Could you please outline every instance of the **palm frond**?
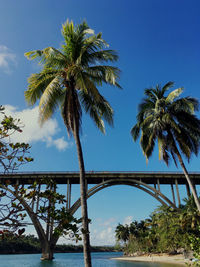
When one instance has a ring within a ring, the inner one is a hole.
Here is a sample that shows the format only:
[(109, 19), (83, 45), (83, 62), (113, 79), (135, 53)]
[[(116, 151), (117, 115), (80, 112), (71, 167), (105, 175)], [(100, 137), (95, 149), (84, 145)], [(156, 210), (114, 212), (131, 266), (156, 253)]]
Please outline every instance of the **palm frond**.
[(85, 94), (85, 92), (84, 91), (80, 91), (79, 96), (80, 94), (81, 101), (86, 113), (88, 113), (94, 122), (97, 127), (99, 128), (102, 133), (105, 133), (105, 126), (101, 116), (100, 115), (97, 109), (97, 108), (93, 102), (93, 101), (89, 95)]
[(25, 56), (30, 60), (39, 59), (39, 64), (44, 66), (45, 68), (60, 69), (64, 68), (67, 64), (67, 57), (64, 55), (58, 50), (53, 47), (48, 47), (42, 50), (38, 50), (32, 51), (25, 53)]
[(109, 124), (112, 126), (113, 124), (113, 111), (111, 107), (104, 97), (99, 94), (98, 97), (94, 96), (94, 94), (88, 93), (87, 93), (83, 90), (79, 92), (79, 95), (83, 106), (87, 114), (88, 112), (91, 118), (92, 118), (99, 129), (104, 133), (105, 131), (104, 126), (103, 119)]
[(155, 103), (157, 99), (157, 98), (154, 92), (153, 93), (153, 88), (149, 88), (145, 89), (144, 93), (151, 101)]
[(34, 50), (32, 51), (27, 52), (23, 55), (26, 55), (24, 56), (28, 58), (27, 59), (31, 60), (35, 59), (39, 57), (39, 58), (43, 56), (43, 50)]
[(167, 91), (174, 86), (174, 82), (170, 81), (164, 85), (161, 90), (161, 94), (163, 97), (166, 91)]
[(141, 145), (143, 153), (146, 157), (148, 160), (149, 158), (152, 154), (155, 144), (155, 137), (156, 137), (154, 132), (153, 132), (149, 129), (150, 130), (142, 131), (141, 132), (140, 145)]
[(189, 97), (185, 97), (187, 98), (180, 98), (173, 102), (170, 106), (171, 113), (172, 112), (177, 112), (184, 111), (191, 114), (194, 114), (195, 111), (198, 111), (199, 107), (199, 103), (197, 99)]
[(95, 66), (87, 68), (86, 68), (85, 72), (92, 78), (94, 77), (95, 78), (101, 79), (104, 83), (116, 86), (120, 88), (122, 87), (117, 83), (118, 78), (119, 80), (120, 70), (116, 67), (109, 66), (103, 65), (97, 65), (99, 66)]
[(30, 105), (34, 105), (39, 98), (40, 100), (40, 98), (44, 91), (46, 87), (58, 74), (58, 72), (51, 69), (45, 69), (40, 73), (32, 74), (28, 79), (28, 88), (26, 92), (25, 90), (25, 98), (28, 104)]
[(131, 134), (134, 141), (136, 141), (139, 137), (140, 131), (141, 129), (139, 124), (138, 123), (134, 125), (131, 130)]
[(167, 166), (169, 166), (170, 155), (169, 154), (168, 147), (166, 146), (164, 147), (163, 148), (163, 149), (162, 153), (163, 159)]
[(117, 51), (111, 50), (102, 50), (100, 51), (95, 51), (90, 53), (87, 51), (83, 52), (77, 60), (77, 64), (82, 64), (84, 66), (89, 66), (89, 64), (96, 64), (97, 62), (101, 63), (102, 62), (114, 62), (118, 60), (118, 56), (116, 52)]
[(159, 135), (157, 139), (158, 139), (158, 146), (159, 156), (159, 160), (163, 160), (163, 152), (164, 144), (165, 140), (163, 139), (162, 135)]
[(192, 135), (195, 135), (197, 139), (200, 139), (200, 121), (195, 115), (188, 113), (184, 111), (181, 111), (176, 113), (176, 119), (181, 127), (182, 127), (186, 130)]
[(178, 98), (183, 91), (183, 88), (180, 88), (176, 89), (169, 94), (166, 98), (166, 103), (171, 103), (177, 98)]
[(61, 98), (61, 97), (63, 94), (62, 85), (62, 81), (59, 77), (55, 77), (48, 85), (45, 89), (40, 99), (39, 107), (40, 119), (40, 123), (42, 124), (52, 116), (52, 115), (60, 104)]
[(173, 131), (175, 131), (179, 133), (181, 132), (179, 125), (174, 119), (172, 115), (169, 113), (165, 113), (162, 117), (162, 121), (164, 124), (165, 126), (166, 124), (166, 131), (169, 128), (173, 129)]

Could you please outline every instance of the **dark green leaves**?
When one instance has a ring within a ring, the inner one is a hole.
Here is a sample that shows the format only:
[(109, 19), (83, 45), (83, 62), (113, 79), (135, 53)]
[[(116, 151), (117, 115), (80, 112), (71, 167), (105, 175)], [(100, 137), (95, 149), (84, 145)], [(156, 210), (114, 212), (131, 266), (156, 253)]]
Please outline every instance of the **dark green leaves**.
[(171, 92), (167, 95), (164, 94), (174, 85), (171, 81), (161, 88), (158, 84), (155, 88), (145, 89), (145, 97), (139, 105), (139, 111), (137, 117), (137, 122), (131, 131), (132, 136), (135, 142), (141, 133), (140, 143), (144, 154), (148, 159), (152, 154), (157, 140), (158, 141), (159, 159), (163, 159), (168, 166), (170, 153), (175, 163), (176, 165), (176, 160), (179, 149), (185, 157), (189, 160), (193, 152), (197, 155), (200, 143), (200, 120), (194, 115), (194, 111), (198, 110), (199, 104), (196, 99), (189, 97), (181, 98), (180, 96), (183, 90), (181, 87)]

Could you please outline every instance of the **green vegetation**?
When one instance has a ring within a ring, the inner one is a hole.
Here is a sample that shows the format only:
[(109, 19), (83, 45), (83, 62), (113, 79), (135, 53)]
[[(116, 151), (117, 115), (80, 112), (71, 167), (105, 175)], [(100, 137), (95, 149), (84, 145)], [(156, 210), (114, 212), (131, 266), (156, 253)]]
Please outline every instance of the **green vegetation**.
[(192, 197), (189, 199), (185, 199), (186, 204), (175, 210), (171, 208), (163, 206), (160, 207), (151, 214), (150, 218), (139, 222), (135, 221), (130, 224), (130, 226), (124, 225), (119, 224), (116, 229), (116, 240), (123, 243), (124, 247), (124, 253), (130, 255), (130, 254), (153, 253), (176, 253), (180, 251), (188, 251), (192, 249), (197, 252), (195, 256), (199, 255), (199, 251), (200, 243), (199, 238), (197, 238), (200, 234), (200, 216), (198, 211), (195, 205), (194, 198)]
[(23, 124), (22, 123), (19, 119), (15, 119), (10, 116), (5, 115), (5, 109), (4, 107), (0, 105), (0, 168), (1, 172), (6, 173), (12, 172), (18, 170), (20, 166), (29, 162), (33, 161), (33, 158), (32, 158), (28, 156), (30, 148), (29, 144), (21, 143), (18, 142), (16, 143), (11, 142), (12, 135), (16, 133), (22, 133)]
[(135, 142), (139, 137), (141, 132), (140, 144), (143, 152), (147, 159), (147, 161), (152, 154), (157, 140), (159, 153), (159, 159), (164, 161), (167, 165), (171, 156), (177, 167), (177, 160), (179, 161), (195, 200), (196, 205), (200, 213), (200, 203), (192, 181), (189, 176), (182, 157), (183, 154), (189, 162), (192, 155), (193, 154), (197, 155), (199, 151), (200, 141), (200, 120), (195, 116), (194, 112), (199, 110), (199, 103), (197, 99), (190, 97), (183, 98), (179, 97), (183, 91), (183, 88), (179, 88), (166, 95), (166, 92), (173, 86), (174, 82), (169, 82), (162, 87), (158, 85), (154, 88), (146, 89), (144, 93), (146, 97), (140, 102), (136, 125), (132, 128), (131, 133)]
[[(2, 238), (17, 231), (17, 237), (20, 237), (25, 231), (25, 227), (31, 223), (27, 220), (26, 222), (27, 215), (29, 215), (31, 222), (34, 226), (39, 238), (40, 244), (42, 249), (42, 253), (49, 252), (49, 247), (52, 256), (57, 241), (60, 236), (70, 235), (71, 238), (77, 241), (81, 239), (79, 235), (79, 227), (81, 220), (77, 220), (67, 209), (65, 196), (60, 194), (56, 190), (57, 186), (55, 182), (48, 179), (35, 180), (32, 185), (26, 186), (18, 183), (14, 184), (9, 178), (5, 183), (0, 184), (0, 223), (1, 229), (0, 234)], [(21, 165), (32, 161), (33, 159), (28, 156), (30, 145), (23, 143), (12, 143), (10, 137), (17, 132), (22, 133), (22, 124), (19, 119), (14, 119), (11, 117), (6, 115), (2, 106), (0, 106), (0, 113), (1, 117), (0, 126), (0, 159), (1, 167), (6, 174), (17, 170)]]
[[(34, 161), (29, 155), (30, 148), (29, 144), (23, 143), (14, 143), (11, 141), (12, 135), (17, 133), (21, 135), (23, 126), (19, 119), (15, 119), (5, 114), (5, 110), (3, 106), (0, 106), (0, 171), (6, 174), (15, 171), (19, 169), (21, 165)], [(0, 217), (1, 235), (5, 230), (8, 231), (13, 232), (26, 225), (24, 221), (26, 214), (22, 205), (18, 200), (17, 189), (17, 185), (11, 186), (8, 179), (5, 184), (0, 184)], [(19, 231), (24, 231), (23, 228)]]
[[(26, 254), (37, 253), (41, 253), (41, 245), (39, 239), (32, 235), (23, 235), (19, 236), (15, 234), (15, 235), (8, 234), (4, 236), (4, 237), (0, 242), (0, 254)], [(84, 248), (80, 245), (76, 245), (68, 244), (70, 245), (62, 244), (57, 244), (54, 251), (56, 253), (63, 253), (82, 252)], [(91, 252), (106, 252), (115, 251), (115, 247), (98, 246), (99, 247), (95, 246), (91, 247)]]
[[(118, 60), (118, 57), (115, 51), (107, 49), (108, 45), (102, 38), (101, 32), (95, 35), (93, 30), (84, 22), (76, 26), (71, 22), (67, 21), (63, 26), (62, 30), (62, 34), (64, 38), (64, 43), (60, 50), (50, 47), (44, 49), (32, 51), (25, 54), (28, 59), (40, 59), (40, 64), (42, 68), (40, 73), (32, 74), (28, 80), (29, 84), (28, 89), (25, 93), (26, 100), (29, 104), (33, 105), (40, 99), (39, 106), (40, 120), (41, 124), (51, 117), (57, 108), (60, 107), (63, 119), (69, 135), (72, 134), (75, 140), (79, 162), (80, 176), (81, 205), (82, 215), (82, 229), (84, 249), (85, 266), (91, 266), (90, 247), (88, 223), (87, 204), (85, 178), (85, 171), (80, 135), (82, 114), (82, 110), (89, 114), (96, 125), (103, 133), (105, 132), (103, 119), (111, 125), (113, 124), (113, 111), (106, 99), (99, 93), (97, 86), (101, 86), (103, 83), (115, 86), (120, 87), (116, 80), (119, 78), (119, 69), (106, 64)], [(52, 255), (48, 257), (48, 252), (46, 252), (45, 258), (51, 259)]]

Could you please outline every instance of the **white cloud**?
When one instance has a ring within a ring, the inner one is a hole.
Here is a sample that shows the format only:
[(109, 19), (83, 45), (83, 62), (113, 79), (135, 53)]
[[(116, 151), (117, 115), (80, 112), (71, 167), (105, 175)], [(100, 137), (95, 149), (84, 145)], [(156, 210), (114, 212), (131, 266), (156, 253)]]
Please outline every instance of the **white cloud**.
[(63, 151), (70, 146), (71, 146), (71, 144), (65, 141), (64, 138), (65, 137), (63, 137), (53, 140), (52, 137), (49, 137), (47, 140), (47, 145), (48, 147), (52, 146), (56, 146), (57, 149), (61, 151)]
[(112, 225), (112, 223), (116, 222), (116, 219), (112, 217), (108, 219), (107, 220), (102, 222), (101, 225), (103, 226), (107, 226)]
[(0, 45), (0, 68), (3, 69), (4, 72), (9, 74), (11, 71), (11, 66), (16, 65), (17, 61), (16, 63), (16, 55), (12, 52), (5, 46), (4, 45)]
[(32, 143), (40, 141), (46, 143), (47, 147), (54, 146), (58, 149), (58, 150), (63, 151), (71, 145), (71, 144), (66, 141), (65, 140), (63, 136), (56, 139), (54, 136), (59, 132), (59, 128), (56, 119), (49, 119), (41, 128), (38, 121), (39, 115), (39, 111), (38, 106), (37, 106), (33, 108), (29, 108), (19, 111), (16, 107), (9, 105), (5, 105), (5, 111), (6, 115), (10, 115), (14, 118), (19, 118), (22, 123), (25, 126), (22, 128), (23, 132), (22, 134), (16, 133), (12, 136), (12, 141), (15, 142), (19, 142)]
[(113, 227), (109, 227), (103, 230), (99, 233), (99, 238), (100, 242), (105, 242), (103, 243), (107, 242), (108, 246), (109, 244), (113, 244), (114, 240), (113, 229), (114, 231)]
[(125, 218), (122, 224), (125, 225), (125, 224), (130, 225), (133, 221), (133, 216), (129, 216), (125, 217)]
[(98, 218), (94, 221), (92, 221), (92, 223), (90, 226), (90, 231), (91, 235), (90, 236), (91, 240), (91, 244), (100, 246), (101, 245), (114, 245), (115, 243), (115, 231), (117, 224), (117, 222), (115, 218), (112, 217), (105, 220)]
[[(111, 217), (106, 220), (101, 219), (103, 218), (98, 218), (94, 221), (92, 221), (92, 223), (90, 226), (90, 230), (91, 236), (90, 234), (91, 240), (91, 244), (94, 245), (108, 245), (112, 246), (115, 245), (116, 241), (115, 236), (115, 230), (119, 222), (118, 219), (114, 218), (115, 217)], [(120, 218), (122, 219), (120, 223), (130, 225), (130, 224), (133, 220), (133, 218), (132, 216), (128, 216), (123, 219), (124, 218)]]

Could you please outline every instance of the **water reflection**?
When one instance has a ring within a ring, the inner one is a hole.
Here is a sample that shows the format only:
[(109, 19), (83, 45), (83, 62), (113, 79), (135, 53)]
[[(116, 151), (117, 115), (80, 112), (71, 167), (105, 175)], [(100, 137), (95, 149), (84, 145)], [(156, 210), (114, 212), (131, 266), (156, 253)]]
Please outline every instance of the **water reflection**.
[[(0, 255), (0, 266), (3, 267), (84, 267), (83, 254), (81, 253), (61, 253), (59, 254), (55, 254), (55, 259), (52, 261), (40, 261), (40, 256), (42, 256), (38, 254), (20, 255)], [(110, 260), (110, 258), (119, 257), (123, 255), (120, 253), (92, 253), (92, 259), (93, 267), (174, 267), (178, 265), (167, 264), (138, 262), (121, 261), (115, 260)]]

